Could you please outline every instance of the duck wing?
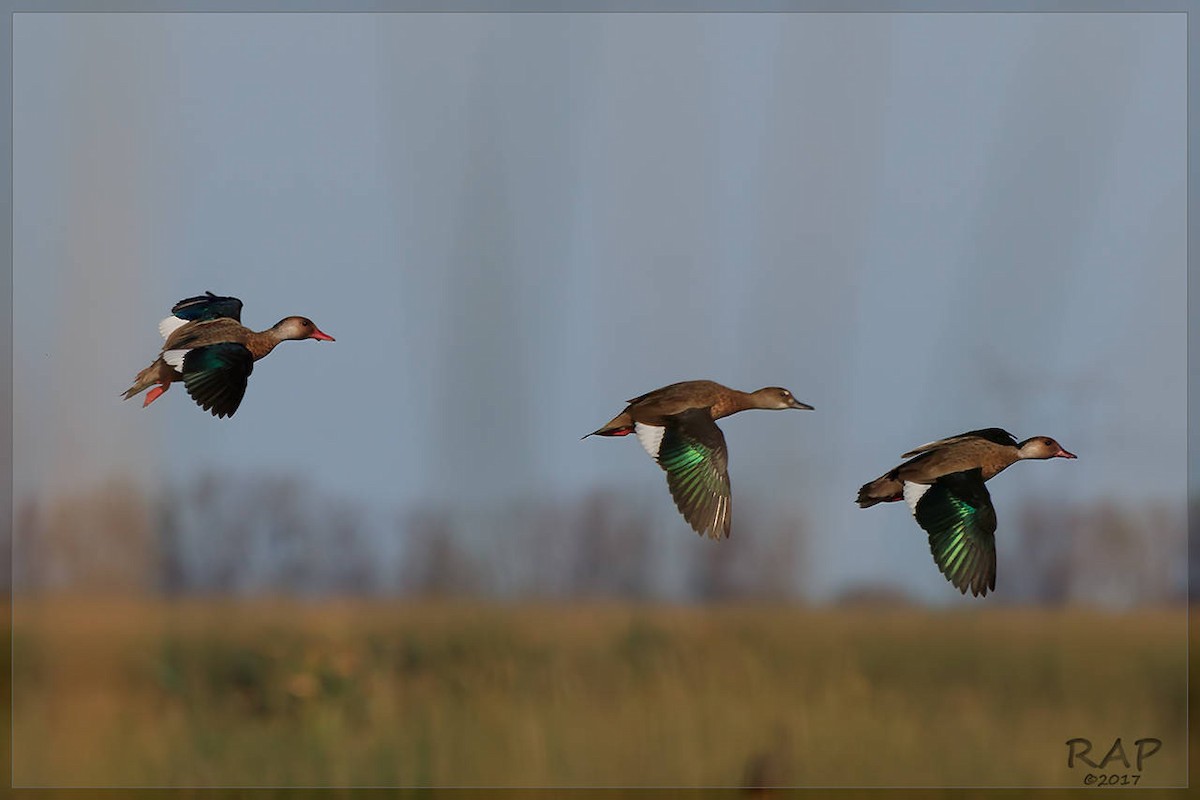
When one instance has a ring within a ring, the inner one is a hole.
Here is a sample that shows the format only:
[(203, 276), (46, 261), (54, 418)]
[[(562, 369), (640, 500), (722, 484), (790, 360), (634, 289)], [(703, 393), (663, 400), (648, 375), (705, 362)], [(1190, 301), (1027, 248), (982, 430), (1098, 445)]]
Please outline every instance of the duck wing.
[(723, 434), (706, 409), (690, 409), (664, 418), (662, 426), (635, 422), (635, 432), (643, 446), (665, 472), (671, 494), (680, 513), (697, 533), (716, 539), (730, 536), (731, 508), (731, 486), (727, 468), (728, 456)]
[(927, 443), (904, 453), (900, 458), (908, 458), (971, 439), (982, 439), (996, 444), (1017, 447), (1017, 441), (1012, 434), (1000, 428), (985, 428), (971, 431), (951, 437)]
[(977, 468), (943, 475), (931, 484), (904, 483), (904, 495), (919, 525), (928, 533), (931, 551), (936, 564), (945, 577), (964, 594), (970, 589), (974, 596), (980, 596), (995, 588), (996, 560), (994, 535), (997, 525), (996, 515), (983, 479), (981, 468)]
[(239, 343), (221, 342), (184, 351), (180, 364), (186, 391), (198, 405), (218, 417), (232, 416), (239, 406), (245, 393), (249, 376), (253, 369), (254, 358), (249, 349)]
[(209, 291), (202, 295), (186, 298), (176, 303), (171, 310), (172, 315), (159, 322), (159, 330), (165, 340), (173, 331), (190, 322), (199, 322), (225, 318), (239, 322), (243, 304), (238, 298), (224, 296), (217, 296)]
[(718, 400), (724, 387), (712, 381), (704, 380), (694, 380), (675, 383), (643, 394), (629, 400), (627, 410), (637, 409), (638, 415), (642, 418), (675, 414), (694, 408), (709, 408)]

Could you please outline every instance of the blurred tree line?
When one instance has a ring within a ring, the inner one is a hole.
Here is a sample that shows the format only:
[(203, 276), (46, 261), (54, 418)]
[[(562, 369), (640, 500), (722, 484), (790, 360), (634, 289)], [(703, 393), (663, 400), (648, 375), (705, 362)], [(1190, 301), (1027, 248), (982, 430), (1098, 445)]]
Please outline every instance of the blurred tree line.
[(14, 587), (21, 591), (156, 592), (166, 594), (246, 594), (454, 596), (703, 600), (736, 599), (781, 599), (796, 596), (803, 529), (799, 519), (787, 517), (755, 518), (750, 510), (739, 511), (738, 545), (700, 541), (683, 564), (654, 544), (665, 512), (676, 526), (673, 509), (600, 491), (570, 500), (530, 498), (476, 511), (427, 504), (395, 515), (389, 520), (370, 519), (354, 502), (324, 495), (297, 478), (211, 475), (151, 498), (129, 483), (116, 483), (44, 504), (31, 497), (19, 501), (14, 521)]
[[(19, 500), (14, 518), (12, 576), (18, 591), (152, 592), (169, 595), (285, 593), (302, 595), (475, 596), (502, 598), (665, 600), (679, 601), (804, 599), (804, 547), (809, 534), (801, 518), (761, 513), (761, 502), (739, 507), (735, 540), (664, 544), (661, 527), (682, 525), (655, 494), (634, 497), (602, 490), (570, 499), (530, 498), (475, 510), (428, 504), (381, 520), (369, 518), (354, 502), (316, 492), (300, 478), (211, 475), (150, 497), (129, 483), (116, 483), (44, 504), (33, 498)], [(1081, 603), (1120, 607), (1182, 600), (1200, 557), (1188, 561), (1185, 513), (1162, 503), (1135, 508), (1106, 503), (1076, 507), (1032, 500), (1013, 517), (1023, 563), (1005, 572), (1003, 601), (1049, 604)], [(896, 594), (886, 587), (859, 587), (852, 595)]]

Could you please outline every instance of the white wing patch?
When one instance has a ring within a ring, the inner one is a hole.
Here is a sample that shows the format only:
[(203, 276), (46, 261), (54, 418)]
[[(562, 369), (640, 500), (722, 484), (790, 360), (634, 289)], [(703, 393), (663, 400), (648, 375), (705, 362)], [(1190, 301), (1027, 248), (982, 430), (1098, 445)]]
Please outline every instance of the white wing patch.
[(184, 358), (191, 349), (183, 349), (181, 350), (168, 350), (163, 352), (161, 357), (164, 361), (182, 375)]
[(654, 426), (635, 422), (634, 426), (634, 430), (637, 437), (642, 446), (649, 455), (656, 460), (660, 449), (665, 430), (665, 428), (660, 426)]
[(158, 326), (159, 331), (164, 341), (177, 329), (188, 323), (188, 321), (172, 315), (162, 320)]
[(909, 506), (911, 511), (915, 515), (918, 502), (931, 487), (932, 485), (909, 482), (903, 483), (903, 493), (905, 501)]

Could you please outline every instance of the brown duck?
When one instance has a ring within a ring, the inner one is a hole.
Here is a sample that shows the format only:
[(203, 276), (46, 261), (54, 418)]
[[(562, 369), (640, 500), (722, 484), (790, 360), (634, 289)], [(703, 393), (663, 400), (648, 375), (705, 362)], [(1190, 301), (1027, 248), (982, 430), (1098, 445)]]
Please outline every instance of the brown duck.
[(667, 474), (668, 485), (679, 511), (696, 532), (717, 539), (730, 536), (731, 487), (727, 468), (727, 449), (723, 435), (715, 420), (747, 409), (792, 409), (813, 410), (811, 406), (797, 400), (788, 389), (770, 386), (747, 394), (712, 381), (701, 380), (676, 383), (647, 393), (628, 401), (628, 406), (608, 423), (585, 437), (594, 435), (614, 437), (635, 434), (645, 450)]
[(236, 298), (208, 293), (180, 300), (172, 309), (172, 315), (159, 322), (159, 330), (165, 341), (159, 356), (150, 366), (138, 373), (133, 384), (123, 395), (126, 400), (149, 388), (143, 406), (147, 406), (169, 389), (171, 382), (182, 381), (188, 394), (203, 408), (218, 417), (231, 416), (240, 405), (255, 361), (268, 355), (281, 341), (311, 339), (322, 341), (335, 341), (306, 317), (294, 316), (286, 317), (267, 330), (256, 332), (244, 327), (240, 321), (242, 302)]
[(965, 594), (969, 587), (974, 596), (980, 596), (995, 588), (996, 561), (994, 536), (998, 519), (984, 483), (1017, 461), (1029, 459), (1077, 458), (1051, 438), (1039, 435), (1018, 443), (1013, 435), (1000, 428), (988, 428), (969, 432), (923, 445), (902, 455), (909, 460), (879, 478), (861, 487), (856, 501), (864, 509), (881, 502), (906, 501), (920, 526), (929, 534), (932, 555), (940, 570), (953, 585)]

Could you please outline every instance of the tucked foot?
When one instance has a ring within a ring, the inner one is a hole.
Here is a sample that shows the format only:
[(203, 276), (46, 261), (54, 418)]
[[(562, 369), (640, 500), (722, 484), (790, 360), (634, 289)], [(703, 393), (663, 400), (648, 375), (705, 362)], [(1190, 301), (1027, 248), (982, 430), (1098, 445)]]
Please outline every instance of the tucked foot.
[(625, 436), (634, 433), (634, 428), (631, 426), (622, 428), (609, 430), (597, 433), (602, 436), (617, 437)]
[(147, 392), (143, 405), (143, 407), (146, 407), (168, 390), (170, 383), (163, 383), (154, 387)]
[(585, 439), (591, 436), (595, 436), (616, 437), (625, 436), (633, 433), (635, 429), (631, 426), (615, 428), (603, 428), (581, 437), (581, 439)]

